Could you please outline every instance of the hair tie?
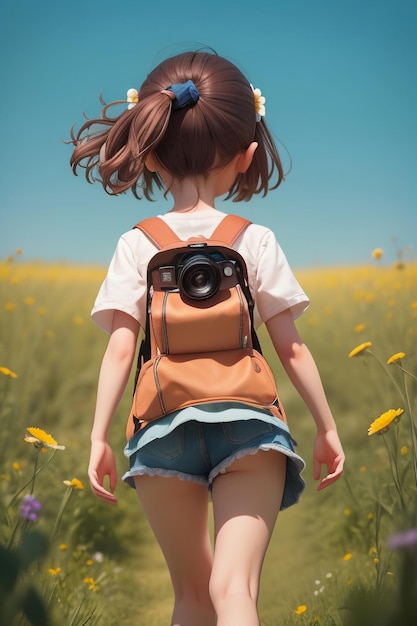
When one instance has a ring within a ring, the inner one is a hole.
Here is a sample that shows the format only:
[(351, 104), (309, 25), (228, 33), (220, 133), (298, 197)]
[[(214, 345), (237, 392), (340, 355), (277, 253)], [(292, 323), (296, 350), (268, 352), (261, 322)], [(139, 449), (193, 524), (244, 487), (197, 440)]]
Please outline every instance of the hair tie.
[(184, 83), (174, 84), (160, 91), (173, 100), (172, 109), (177, 110), (195, 104), (199, 100), (200, 94), (197, 88), (192, 80), (189, 80)]

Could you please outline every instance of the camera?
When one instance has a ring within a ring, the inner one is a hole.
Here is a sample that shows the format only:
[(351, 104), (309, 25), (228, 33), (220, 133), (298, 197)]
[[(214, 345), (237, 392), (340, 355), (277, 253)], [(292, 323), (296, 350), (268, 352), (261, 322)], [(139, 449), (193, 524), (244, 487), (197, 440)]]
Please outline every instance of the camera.
[(154, 288), (162, 290), (178, 290), (183, 297), (193, 300), (205, 300), (211, 298), (220, 290), (229, 288), (236, 285), (239, 281), (237, 264), (236, 260), (227, 258), (219, 251), (213, 248), (204, 251), (204, 247), (196, 246), (195, 250), (178, 255), (171, 264), (158, 267), (154, 273)]

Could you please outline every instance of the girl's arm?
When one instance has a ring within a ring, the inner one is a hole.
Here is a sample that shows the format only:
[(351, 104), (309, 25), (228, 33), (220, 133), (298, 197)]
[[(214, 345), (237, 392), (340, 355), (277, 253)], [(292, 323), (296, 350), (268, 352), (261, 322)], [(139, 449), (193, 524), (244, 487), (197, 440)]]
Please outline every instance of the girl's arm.
[(288, 376), (296, 389), (306, 404), (316, 424), (317, 433), (314, 445), (314, 480), (320, 480), (322, 464), (327, 465), (327, 475), (320, 481), (318, 489), (322, 489), (337, 480), (342, 475), (345, 456), (339, 438), (336, 425), (327, 401), (318, 370), (314, 360), (309, 350), (300, 337), (296, 329), (291, 312), (286, 310), (270, 319), (266, 325), (277, 353)]
[[(99, 376), (95, 414), (91, 436), (91, 451), (88, 472), (91, 487), (96, 495), (109, 503), (116, 504), (117, 500), (113, 494), (117, 481), (117, 472), (114, 454), (107, 442), (111, 421), (123, 394), (129, 378), (136, 349), (136, 343), (139, 330), (139, 323), (129, 315), (120, 311), (115, 311), (110, 338), (102, 363)], [(109, 476), (110, 492), (104, 488), (105, 476)]]

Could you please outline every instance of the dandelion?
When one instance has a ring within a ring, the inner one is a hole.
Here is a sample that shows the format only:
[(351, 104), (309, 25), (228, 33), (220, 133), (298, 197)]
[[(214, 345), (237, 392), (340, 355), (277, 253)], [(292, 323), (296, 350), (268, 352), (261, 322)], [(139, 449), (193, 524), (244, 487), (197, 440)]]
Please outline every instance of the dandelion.
[(94, 563), (93, 559), (87, 559), (86, 561), (86, 565), (88, 566), (92, 566)]
[(400, 360), (405, 357), (405, 353), (403, 352), (399, 352), (395, 354), (394, 354), (387, 360), (387, 364), (389, 365), (394, 363), (399, 360)]
[(383, 250), (381, 248), (377, 248), (373, 250), (372, 255), (373, 258), (378, 260), (382, 258), (383, 254)]
[(354, 331), (357, 333), (360, 333), (364, 331), (366, 327), (367, 326), (363, 323), (359, 323), (354, 327)]
[(348, 354), (349, 358), (355, 357), (362, 354), (365, 350), (371, 346), (372, 346), (372, 342), (367, 341), (359, 345), (355, 348)]
[(348, 561), (352, 559), (352, 553), (346, 553), (343, 558), (344, 561)]
[(77, 478), (73, 478), (71, 481), (67, 480), (64, 480), (63, 482), (66, 486), (73, 487), (76, 489), (80, 490), (84, 490), (84, 486), (82, 482), (78, 479)]
[(29, 435), (25, 436), (24, 440), (35, 445), (35, 447), (42, 448), (51, 448), (55, 450), (64, 450), (66, 446), (59, 445), (55, 439), (49, 434), (39, 428), (31, 427), (27, 429)]
[(21, 471), (21, 467), (19, 462), (16, 461), (12, 463), (12, 467), (15, 471), (20, 473)]
[(32, 495), (27, 494), (24, 497), (20, 506), (20, 515), (22, 519), (28, 520), (34, 522), (38, 520), (40, 509), (41, 511), (42, 506), (39, 501), (35, 499)]
[(6, 367), (2, 366), (0, 366), (0, 372), (6, 376), (10, 377), (14, 379), (18, 378), (18, 374)]
[(67, 544), (63, 543), (62, 542), (59, 546), (59, 550), (64, 551), (66, 551), (68, 547)]
[(96, 591), (97, 589), (98, 588), (94, 579), (90, 577), (85, 577), (87, 578), (84, 578), (83, 582), (89, 585), (89, 589), (93, 591)]
[(53, 577), (58, 575), (62, 571), (60, 567), (56, 567), (58, 568), (49, 568), (48, 570), (48, 574)]
[(400, 448), (400, 453), (403, 457), (404, 456), (408, 454), (408, 447), (405, 445)]
[(295, 611), (295, 614), (300, 615), (304, 613), (307, 610), (307, 606), (305, 605), (299, 605)]
[(385, 412), (378, 418), (372, 423), (368, 429), (368, 436), (372, 435), (376, 433), (380, 434), (384, 434), (389, 428), (392, 422), (398, 422), (400, 417), (404, 412), (404, 409), (398, 408), (400, 409), (391, 409)]
[(352, 510), (349, 508), (345, 508), (343, 512), (345, 516), (350, 516), (352, 514)]

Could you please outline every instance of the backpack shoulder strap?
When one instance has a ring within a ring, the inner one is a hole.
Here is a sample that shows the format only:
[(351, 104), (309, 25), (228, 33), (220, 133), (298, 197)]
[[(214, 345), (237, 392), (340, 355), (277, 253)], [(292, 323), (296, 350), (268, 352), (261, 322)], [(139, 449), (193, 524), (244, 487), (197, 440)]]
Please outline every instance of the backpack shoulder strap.
[(227, 214), (213, 232), (210, 238), (215, 241), (220, 241), (225, 243), (231, 247), (240, 235), (251, 223), (250, 221), (240, 216), (232, 214)]
[(156, 216), (154, 217), (147, 218), (136, 224), (134, 227), (142, 231), (158, 249), (171, 244), (181, 241), (172, 229), (167, 225), (165, 221)]

